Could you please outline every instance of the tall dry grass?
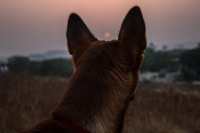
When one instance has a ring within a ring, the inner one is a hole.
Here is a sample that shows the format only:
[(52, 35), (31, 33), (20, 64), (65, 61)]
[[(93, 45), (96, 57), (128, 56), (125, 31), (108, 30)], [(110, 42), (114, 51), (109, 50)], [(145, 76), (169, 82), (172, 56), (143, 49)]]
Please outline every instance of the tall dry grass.
[(48, 116), (51, 111), (56, 105), (62, 96), (67, 85), (67, 80), (55, 79), (41, 78), (43, 79), (36, 77), (30, 77), (26, 75), (6, 75), (1, 77), (0, 78), (0, 133), (16, 133), (16, 131), (19, 131), (23, 129), (31, 126), (40, 120)]
[(128, 112), (126, 120), (126, 133), (200, 133), (200, 86), (184, 84), (179, 85), (170, 83), (172, 84), (141, 84), (136, 94), (137, 94), (135, 100), (131, 105)]
[[(147, 84), (140, 84), (137, 91), (136, 96), (134, 101), (132, 102), (126, 117), (125, 129), (124, 133), (200, 133), (200, 87), (192, 85), (185, 84), (181, 85), (175, 84), (154, 84), (151, 83)], [(30, 77), (26, 75), (5, 75), (0, 77), (0, 133), (15, 133), (20, 130), (30, 127), (42, 119), (45, 119), (60, 100), (67, 86), (67, 79), (39, 78), (41, 77)]]

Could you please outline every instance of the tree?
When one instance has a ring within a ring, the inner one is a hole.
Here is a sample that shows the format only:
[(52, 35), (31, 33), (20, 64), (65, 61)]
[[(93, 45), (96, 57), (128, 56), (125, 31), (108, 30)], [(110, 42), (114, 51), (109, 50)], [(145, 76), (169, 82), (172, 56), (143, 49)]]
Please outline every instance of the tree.
[(40, 73), (41, 75), (54, 76), (63, 76), (65, 77), (71, 75), (72, 71), (72, 66), (69, 60), (65, 59), (53, 59), (51, 60), (46, 60), (42, 62), (41, 63), (41, 68)]
[(152, 41), (150, 44), (149, 42), (149, 47), (148, 48), (154, 51), (155, 51), (156, 47), (156, 46)]
[(197, 45), (197, 48), (200, 48), (200, 41)]
[(10, 71), (16, 73), (24, 73), (33, 75), (48, 76), (60, 76), (67, 77), (71, 75), (72, 71), (72, 64), (70, 60), (68, 59), (62, 59), (62, 58), (46, 60), (42, 61), (30, 61), (28, 57), (19, 56), (15, 56), (8, 59), (8, 66)]
[(158, 72), (162, 71), (169, 72), (176, 72), (179, 67), (179, 63), (177, 58), (179, 58), (179, 51), (164, 51), (162, 50), (156, 51), (151, 48), (147, 48), (145, 52), (145, 56), (142, 68), (143, 73), (144, 72), (146, 71), (151, 72)]
[(167, 51), (168, 49), (167, 45), (163, 45), (162, 47), (162, 51)]
[(200, 80), (200, 47), (198, 47), (191, 50), (188, 50), (182, 53), (181, 58), (180, 56), (181, 70), (181, 79), (184, 80), (189, 81), (196, 80)]
[(8, 66), (10, 71), (13, 72), (27, 72), (29, 70), (30, 62), (29, 58), (22, 56), (15, 56), (8, 59)]

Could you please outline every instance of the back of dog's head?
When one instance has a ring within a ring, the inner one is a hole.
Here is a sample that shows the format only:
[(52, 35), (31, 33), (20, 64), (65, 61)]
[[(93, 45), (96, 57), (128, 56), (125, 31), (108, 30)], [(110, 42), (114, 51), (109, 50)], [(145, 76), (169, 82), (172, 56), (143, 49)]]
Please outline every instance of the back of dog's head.
[(146, 46), (145, 24), (142, 13), (139, 7), (133, 7), (128, 13), (123, 22), (119, 33), (118, 40), (112, 41), (99, 41), (89, 30), (86, 25), (83, 21), (78, 15), (74, 14), (70, 14), (67, 30), (67, 34), (69, 52), (73, 57), (76, 69), (80, 67), (89, 67), (91, 69), (95, 69), (95, 71), (102, 71), (106, 69), (110, 70), (119, 69), (118, 71), (123, 72), (127, 72), (127, 74), (131, 72), (133, 73), (137, 73), (140, 65), (143, 58), (143, 53)]

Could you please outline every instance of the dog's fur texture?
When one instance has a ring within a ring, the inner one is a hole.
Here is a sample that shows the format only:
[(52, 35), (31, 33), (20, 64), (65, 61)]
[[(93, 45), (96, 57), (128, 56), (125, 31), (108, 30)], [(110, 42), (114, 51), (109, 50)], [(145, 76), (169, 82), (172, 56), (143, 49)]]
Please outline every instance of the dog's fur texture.
[(73, 56), (73, 60), (75, 64), (75, 71), (70, 80), (67, 91), (62, 101), (53, 113), (50, 119), (39, 124), (25, 133), (79, 133), (68, 125), (63, 121), (72, 121), (81, 127), (92, 133), (122, 133), (123, 127), (124, 117), (129, 104), (134, 94), (138, 79), (138, 71), (143, 58), (143, 54), (146, 46), (145, 24), (142, 13), (139, 7), (137, 6), (131, 9), (123, 21), (119, 35), (118, 40), (110, 41), (98, 41), (89, 30), (80, 17), (74, 13), (70, 15), (69, 19), (67, 32), (66, 35), (68, 39), (68, 46), (70, 54)]

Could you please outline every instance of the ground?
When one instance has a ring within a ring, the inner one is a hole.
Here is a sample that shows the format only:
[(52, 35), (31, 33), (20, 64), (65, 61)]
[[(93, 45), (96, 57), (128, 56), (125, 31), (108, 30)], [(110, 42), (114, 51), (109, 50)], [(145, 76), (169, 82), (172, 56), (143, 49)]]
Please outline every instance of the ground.
[[(166, 84), (162, 83), (140, 83), (138, 87), (135, 99), (131, 104), (127, 113), (124, 133), (200, 133), (200, 86), (196, 85), (171, 83)], [(68, 83), (68, 79), (53, 78), (49, 78), (33, 77), (25, 75), (4, 75), (0, 77), (0, 133), (16, 133), (22, 129), (30, 127), (42, 119), (45, 119), (56, 106), (62, 97), (64, 93)]]

